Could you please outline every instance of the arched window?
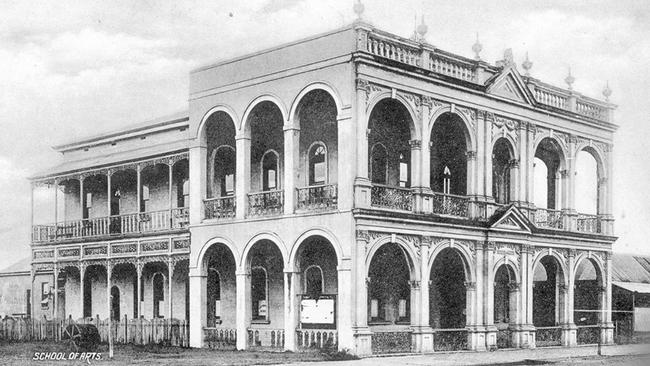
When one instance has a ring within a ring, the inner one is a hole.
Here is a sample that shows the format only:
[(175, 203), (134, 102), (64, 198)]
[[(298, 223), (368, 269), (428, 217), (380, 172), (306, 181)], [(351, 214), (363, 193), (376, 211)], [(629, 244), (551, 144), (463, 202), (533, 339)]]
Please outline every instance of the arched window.
[(153, 314), (154, 318), (162, 317), (161, 312), (161, 305), (164, 301), (164, 276), (160, 273), (155, 273), (152, 280), (153, 294)]
[(324, 286), (324, 279), (322, 270), (319, 266), (313, 265), (306, 268), (303, 274), (304, 278), (304, 286), (305, 292), (310, 298), (314, 299), (318, 299), (323, 292)]
[(269, 317), (268, 310), (268, 279), (266, 269), (262, 267), (253, 267), (251, 270), (251, 286), (252, 308), (252, 320), (264, 321), (268, 321)]
[(279, 189), (279, 161), (278, 154), (272, 150), (268, 150), (262, 158), (262, 190), (266, 191)]
[(318, 185), (325, 184), (327, 180), (327, 153), (326, 146), (321, 143), (316, 143), (310, 148), (309, 155), (309, 185)]
[(214, 184), (219, 186), (214, 188), (216, 192), (218, 192), (221, 197), (234, 195), (236, 163), (236, 154), (234, 148), (228, 145), (222, 145), (215, 150), (214, 155)]
[(388, 158), (386, 149), (384, 145), (380, 143), (376, 143), (372, 148), (371, 157), (371, 177), (372, 183), (381, 184), (386, 184), (387, 178), (387, 172)]
[(410, 187), (410, 174), (409, 153), (404, 152), (399, 154), (399, 187)]
[(216, 268), (209, 268), (207, 282), (207, 300), (208, 302), (207, 307), (208, 311), (207, 318), (209, 326), (215, 326), (221, 323), (221, 277)]
[(443, 179), (443, 193), (446, 194), (450, 194), (451, 192), (451, 172), (448, 166), (444, 166)]

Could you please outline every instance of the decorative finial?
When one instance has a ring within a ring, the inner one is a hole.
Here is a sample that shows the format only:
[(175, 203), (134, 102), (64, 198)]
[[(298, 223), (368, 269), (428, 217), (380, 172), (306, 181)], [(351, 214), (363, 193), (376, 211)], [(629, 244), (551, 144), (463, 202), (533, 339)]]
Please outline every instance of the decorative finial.
[(569, 91), (570, 90), (574, 90), (572, 89), (572, 85), (575, 81), (575, 79), (572, 75), (571, 73), (571, 69), (569, 66), (568, 70), (568, 74), (566, 78), (565, 79), (566, 84), (567, 83)]
[(424, 15), (422, 15), (421, 20), (421, 24), (419, 25), (418, 26), (416, 30), (419, 36), (419, 40), (424, 42), (425, 36), (428, 30), (428, 26), (425, 23), (424, 19)]
[(611, 96), (612, 92), (611, 88), (609, 87), (608, 80), (606, 84), (606, 85), (602, 92), (602, 93), (605, 97), (606, 101), (609, 101), (609, 97)]
[(476, 41), (472, 47), (472, 50), (475, 54), (475, 60), (479, 61), (481, 60), (480, 56), (480, 52), (481, 52), (483, 48), (481, 43), (479, 41), (479, 34), (477, 31), (476, 36)]
[(353, 8), (354, 12), (357, 16), (357, 20), (361, 20), (365, 7), (361, 2), (361, 0), (356, 0), (354, 5)]
[(514, 59), (513, 52), (511, 48), (509, 48), (504, 51), (504, 58), (503, 60), (505, 65), (508, 66), (514, 65)]
[(533, 64), (529, 59), (528, 52), (526, 52), (526, 57), (524, 62), (522, 63), (522, 67), (525, 71), (525, 76), (530, 76), (530, 69), (532, 68)]

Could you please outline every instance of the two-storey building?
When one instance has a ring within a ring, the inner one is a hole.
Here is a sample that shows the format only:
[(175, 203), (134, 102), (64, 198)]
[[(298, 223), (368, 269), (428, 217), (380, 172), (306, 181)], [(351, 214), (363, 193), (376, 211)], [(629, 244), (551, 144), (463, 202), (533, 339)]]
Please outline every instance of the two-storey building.
[[(191, 346), (202, 347), (226, 335), (236, 335), (236, 348), (271, 347), (290, 350), (331, 345), (357, 354), (566, 345), (612, 341), (611, 304), (611, 250), (614, 240), (612, 210), (612, 104), (584, 96), (570, 88), (553, 87), (528, 75), (533, 64), (526, 60), (520, 73), (509, 51), (494, 66), (480, 59), (480, 44), (475, 44), (473, 59), (445, 52), (425, 42), (426, 27), (421, 25), (413, 39), (405, 39), (358, 21), (348, 27), (197, 69), (190, 73), (189, 113), (55, 148), (64, 155), (64, 164), (34, 177), (34, 188), (52, 193), (54, 223), (33, 226), (33, 284), (51, 281), (56, 295), (50, 316), (130, 316), (189, 318)], [(592, 188), (598, 194), (591, 212), (577, 211), (577, 159), (593, 161)], [(41, 304), (41, 291), (34, 291), (34, 304)]]

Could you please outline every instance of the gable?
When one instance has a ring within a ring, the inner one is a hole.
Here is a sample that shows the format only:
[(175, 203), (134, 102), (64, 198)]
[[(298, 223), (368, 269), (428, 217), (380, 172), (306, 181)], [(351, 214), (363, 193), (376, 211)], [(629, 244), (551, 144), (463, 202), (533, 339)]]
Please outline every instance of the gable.
[(513, 205), (512, 205), (500, 215), (497, 216), (490, 227), (492, 229), (530, 233), (531, 231), (531, 227), (529, 222), (527, 218)]
[(520, 76), (517, 73), (512, 67), (506, 67), (503, 71), (494, 78), (488, 87), (487, 92), (490, 94), (496, 95), (518, 102), (528, 104), (533, 104), (533, 99), (531, 95)]

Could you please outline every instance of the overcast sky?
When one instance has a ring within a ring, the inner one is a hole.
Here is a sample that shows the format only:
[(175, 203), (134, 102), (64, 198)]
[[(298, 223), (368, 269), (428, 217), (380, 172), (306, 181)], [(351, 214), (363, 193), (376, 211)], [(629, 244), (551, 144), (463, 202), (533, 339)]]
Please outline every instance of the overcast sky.
[[(57, 163), (58, 157), (50, 146), (186, 109), (188, 96), (188, 72), (198, 66), (343, 26), (353, 21), (352, 0), (144, 1), (0, 1), (0, 195), (0, 251), (0, 268), (29, 255), (29, 185), (26, 179), (30, 174)], [(409, 1), (365, 0), (365, 18), (376, 27), (404, 36), (412, 35), (414, 13), (424, 14), (429, 30), (426, 39), (439, 48), (472, 57), (471, 47), (478, 31), (483, 48), (482, 58), (490, 62), (501, 59), (504, 49), (511, 48), (519, 65), (528, 51), (533, 65), (531, 75), (563, 87), (569, 65), (576, 79), (574, 89), (599, 99), (606, 80), (613, 90), (612, 101), (619, 104), (615, 121), (621, 126), (615, 138), (615, 201), (616, 231), (620, 238), (613, 249), (650, 254), (648, 241), (650, 190), (644, 186), (650, 182), (649, 155), (644, 146), (650, 135), (650, 72), (650, 1), (536, 1), (473, 1), (451, 0)]]

